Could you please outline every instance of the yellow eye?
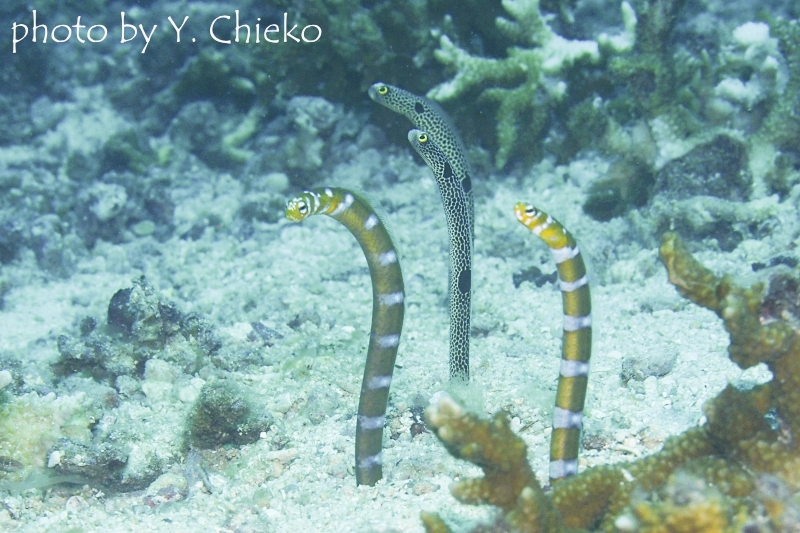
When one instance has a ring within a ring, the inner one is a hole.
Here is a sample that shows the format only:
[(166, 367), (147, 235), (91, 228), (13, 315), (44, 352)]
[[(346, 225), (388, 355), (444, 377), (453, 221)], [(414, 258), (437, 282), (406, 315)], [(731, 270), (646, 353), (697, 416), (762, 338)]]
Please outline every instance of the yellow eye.
[(418, 142), (422, 144), (426, 143), (428, 142), (428, 138), (427, 134), (423, 133), (420, 133), (418, 136)]
[(377, 90), (378, 94), (382, 95), (386, 95), (389, 91), (388, 87), (384, 85), (381, 85)]

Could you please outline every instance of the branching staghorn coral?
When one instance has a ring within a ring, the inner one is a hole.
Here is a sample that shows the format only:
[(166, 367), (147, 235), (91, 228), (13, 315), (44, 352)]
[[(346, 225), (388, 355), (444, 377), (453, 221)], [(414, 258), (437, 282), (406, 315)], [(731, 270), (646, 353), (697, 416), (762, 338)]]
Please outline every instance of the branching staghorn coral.
[[(749, 168), (759, 185), (758, 178), (764, 178), (774, 189), (786, 191), (794, 183), (781, 183), (787, 180), (780, 163), (782, 152), (793, 153), (800, 148), (800, 21), (776, 18), (770, 22), (769, 32), (777, 38), (778, 49), (786, 61), (786, 80), (780, 91), (776, 91), (777, 97), (757, 133), (751, 138), (749, 147), (750, 161)], [(777, 65), (777, 61), (769, 55), (765, 64), (771, 59)], [(768, 191), (756, 190), (762, 196)], [(796, 182), (798, 178), (795, 175), (792, 181)]]
[(613, 57), (610, 61), (609, 67), (619, 81), (623, 81), (625, 85), (641, 106), (652, 112), (668, 102), (673, 102), (675, 98), (676, 81), (675, 62), (670, 56), (670, 49), (667, 44), (677, 21), (677, 15), (687, 0), (632, 0), (638, 22), (635, 28), (635, 48), (630, 55)]
[[(636, 15), (628, 3), (624, 2), (622, 8), (626, 31), (622, 36), (613, 37), (603, 36), (599, 41), (566, 39), (553, 32), (539, 10), (539, 0), (503, 0), (502, 4), (514, 21), (498, 16), (496, 23), (498, 30), (518, 45), (508, 48), (506, 58), (496, 59), (473, 56), (453, 43), (445, 34), (440, 37), (440, 47), (434, 54), (440, 62), (455, 69), (456, 73), (454, 78), (431, 89), (426, 96), (438, 101), (450, 100), (475, 87), (494, 85), (482, 92), (481, 98), (498, 102), (497, 119), (498, 150), (495, 159), (496, 168), (504, 168), (523, 129), (519, 117), (531, 115), (527, 128), (535, 135), (543, 128), (549, 107), (566, 95), (567, 87), (564, 76), (566, 70), (579, 61), (594, 63), (600, 60), (600, 44), (622, 51), (630, 49), (636, 24)], [(515, 84), (517, 87), (507, 88), (503, 86)]]
[[(502, 413), (496, 414), (492, 420), (482, 420), (476, 415), (465, 411), (448, 396), (443, 395), (438, 404), (426, 410), (426, 421), (453, 456), (467, 460), (481, 467), (486, 475), (482, 478), (459, 481), (452, 486), (451, 493), (461, 502), (474, 505), (489, 504), (500, 507), (506, 513), (505, 522), (519, 531), (543, 531), (558, 533), (564, 530), (561, 518), (538, 484), (526, 458), (526, 444), (511, 430), (508, 417)], [(428, 533), (451, 533), (450, 529), (436, 514), (423, 512), (421, 516)], [(523, 524), (528, 521), (535, 523), (538, 529), (525, 530)]]
[[(556, 484), (550, 493), (544, 493), (529, 469), (523, 441), (511, 431), (506, 415), (500, 413), (491, 421), (482, 420), (445, 397), (426, 411), (426, 420), (453, 456), (469, 460), (483, 469), (485, 477), (457, 482), (451, 491), (462, 503), (498, 505), (504, 513), (492, 527), (497, 531), (556, 533), (582, 531), (633, 533), (728, 533), (744, 531), (790, 531), (798, 525), (797, 505), (791, 496), (800, 490), (800, 375), (800, 332), (772, 305), (762, 305), (762, 285), (741, 289), (727, 276), (719, 277), (701, 265), (673, 232), (665, 234), (659, 251), (671, 282), (684, 297), (717, 313), (730, 336), (729, 357), (743, 369), (763, 362), (772, 372), (773, 380), (746, 391), (729, 385), (703, 408), (708, 421), (666, 441), (661, 451), (637, 461), (593, 468)], [(451, 531), (436, 514), (422, 513), (427, 532), (440, 533)]]

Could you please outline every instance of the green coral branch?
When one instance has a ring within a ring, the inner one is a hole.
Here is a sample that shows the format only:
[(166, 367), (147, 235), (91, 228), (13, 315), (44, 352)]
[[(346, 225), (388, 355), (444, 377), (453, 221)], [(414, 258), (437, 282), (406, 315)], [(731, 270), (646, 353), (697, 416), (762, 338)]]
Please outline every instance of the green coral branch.
[[(483, 91), (481, 97), (501, 102), (497, 114), (497, 131), (499, 148), (494, 161), (498, 169), (504, 167), (519, 138), (520, 115), (530, 109), (534, 109), (534, 120), (526, 127), (535, 133), (541, 130), (549, 101), (558, 102), (567, 93), (567, 85), (562, 79), (564, 71), (579, 61), (599, 62), (601, 48), (596, 40), (568, 40), (555, 33), (541, 14), (538, 0), (503, 0), (502, 5), (514, 20), (498, 17), (496, 27), (511, 40), (522, 45), (508, 48), (506, 58), (496, 59), (473, 56), (453, 43), (445, 34), (440, 37), (440, 48), (433, 53), (439, 61), (456, 70), (453, 78), (434, 87), (426, 94), (429, 98), (440, 101), (451, 100), (476, 87), (495, 85)], [(627, 47), (631, 46), (636, 18), (629, 4), (623, 4), (628, 37), (618, 42)], [(603, 41), (608, 47), (619, 41), (606, 36)], [(501, 86), (513, 83), (520, 83), (514, 89)]]
[(510, 82), (522, 76), (528, 68), (512, 58), (508, 58), (500, 60), (473, 56), (464, 50), (456, 46), (446, 35), (441, 35), (439, 43), (441, 47), (434, 52), (434, 56), (444, 65), (454, 67), (456, 71), (455, 77), (434, 87), (427, 92), (427, 97), (439, 101), (445, 101), (456, 98), (471, 88), (483, 84), (494, 82)]
[(749, 152), (749, 168), (754, 180), (754, 197), (762, 197), (768, 194), (767, 183), (780, 181), (779, 173), (776, 167), (776, 161), (781, 151), (794, 152), (800, 149), (800, 78), (800, 21), (776, 18), (770, 22), (770, 32), (778, 39), (778, 47), (786, 62), (788, 77), (786, 85), (779, 94), (784, 97), (776, 98), (762, 124), (751, 140)]

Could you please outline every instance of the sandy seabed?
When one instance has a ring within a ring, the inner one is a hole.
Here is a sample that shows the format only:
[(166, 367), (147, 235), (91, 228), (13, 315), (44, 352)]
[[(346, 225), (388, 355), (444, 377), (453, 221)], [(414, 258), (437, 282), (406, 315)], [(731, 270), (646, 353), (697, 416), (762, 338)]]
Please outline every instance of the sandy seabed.
[[(356, 487), (353, 469), (355, 414), (371, 313), (371, 288), (365, 260), (355, 240), (341, 225), (328, 217), (314, 217), (302, 223), (261, 224), (246, 241), (212, 229), (195, 242), (175, 237), (161, 244), (143, 237), (119, 246), (100, 242), (69, 279), (46, 281), (29, 273), (34, 258), (26, 256), (8, 269), (15, 282), (0, 313), (0, 349), (21, 352), (44, 366), (57, 358), (56, 337), (75, 333), (81, 319), (89, 314), (104, 320), (109, 298), (140, 275), (183, 312), (196, 312), (210, 321), (225, 342), (263, 351), (267, 365), (227, 375), (256, 390), (256, 402), (275, 417), (275, 431), (284, 439), (278, 448), (271, 431), (255, 444), (201, 452), (172, 465), (145, 491), (111, 495), (96, 487), (59, 486), (2, 496), (0, 530), (20, 532), (298, 532), (421, 532), (420, 510), (436, 511), (459, 528), (491, 517), (491, 509), (459, 505), (447, 490), (454, 479), (481, 474), (478, 468), (451, 458), (430, 432), (412, 436), (414, 416), (438, 390), (447, 390), (447, 234), (437, 190), (430, 172), (403, 149), (385, 153), (370, 149), (334, 170), (327, 184), (365, 190), (387, 208), (406, 282), (406, 317), (391, 394), (384, 454), (384, 479), (374, 487)], [(523, 181), (475, 177), (476, 227), (473, 290), (472, 382), (467, 390), (451, 391), (467, 399), (468, 407), (488, 415), (503, 409), (528, 445), (528, 457), (541, 481), (546, 481), (550, 419), (560, 356), (561, 296), (555, 284), (512, 283), (512, 274), (535, 264), (547, 274), (556, 270), (546, 246), (514, 219), (512, 208), (517, 201), (531, 202), (561, 220), (575, 235), (587, 259), (593, 264), (594, 343), (580, 468), (635, 458), (657, 450), (666, 438), (702, 421), (702, 404), (729, 383), (765, 381), (768, 371), (758, 367), (744, 374), (726, 358), (727, 336), (716, 316), (681, 299), (667, 281), (656, 252), (633, 239), (626, 219), (597, 223), (583, 213), (581, 186), (606, 170), (604, 163), (586, 158), (563, 168), (540, 162)], [(208, 179), (199, 175), (191, 189), (173, 191), (177, 214), (219, 211), (222, 221), (246, 199), (232, 177), (221, 175)], [(165, 434), (180, 432), (188, 407), (179, 395), (177, 380), (137, 399), (118, 406), (120, 423), (135, 415), (162, 426)], [(701, 251), (696, 256), (713, 270), (748, 277), (751, 263), (769, 258), (770, 244), (760, 242), (728, 252)], [(620, 378), (623, 360), (676, 355), (674, 367), (667, 375), (624, 383)], [(283, 335), (273, 346), (247, 346), (254, 319)], [(390, 183), (375, 181), (376, 171), (389, 168), (397, 178)], [(308, 405), (328, 405), (325, 417), (308, 417)], [(317, 317), (292, 329), (286, 324), (300, 314)], [(194, 460), (202, 463), (200, 480), (187, 465)]]

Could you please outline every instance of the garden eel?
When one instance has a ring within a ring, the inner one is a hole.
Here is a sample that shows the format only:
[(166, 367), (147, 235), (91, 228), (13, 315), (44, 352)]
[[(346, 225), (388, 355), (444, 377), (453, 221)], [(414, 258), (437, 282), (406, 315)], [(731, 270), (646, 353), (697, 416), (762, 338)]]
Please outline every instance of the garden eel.
[(289, 220), (298, 222), (314, 214), (324, 214), (336, 219), (350, 231), (359, 243), (366, 258), (372, 282), (373, 304), (371, 330), (358, 409), (355, 452), (357, 485), (374, 485), (382, 476), (382, 436), (389, 392), (404, 316), (404, 285), (397, 254), (386, 226), (366, 199), (350, 191), (340, 188), (317, 188), (305, 192), (290, 200), (286, 207), (286, 215)]
[(464, 191), (460, 186), (448, 158), (427, 133), (413, 128), (408, 134), (408, 140), (432, 171), (441, 191), (450, 238), (450, 269), (449, 284), (450, 306), (450, 378), (469, 379), (469, 333), (471, 294), (470, 287), (472, 246), (472, 241), (467, 233), (468, 227), (465, 223), (469, 207)]
[(449, 363), (450, 378), (469, 379), (469, 349), (472, 246), (474, 239), (474, 213), (471, 174), (465, 155), (463, 144), (448, 116), (440, 106), (432, 101), (396, 87), (377, 82), (367, 92), (372, 100), (410, 119), (416, 128), (425, 132), (428, 146), (437, 146), (425, 153), (439, 152), (433, 156), (439, 167), (435, 168), (418, 146), (424, 143), (411, 142), (433, 170), (443, 202), (449, 235), (450, 247), (449, 293), (450, 305), (450, 330)]
[(563, 324), (562, 357), (553, 416), (553, 426), (551, 438), (549, 475), (551, 484), (577, 473), (582, 416), (587, 387), (591, 346), (591, 300), (585, 265), (575, 239), (561, 224), (546, 213), (532, 206), (520, 203), (514, 208), (517, 219), (547, 244), (557, 265), (563, 308)]

